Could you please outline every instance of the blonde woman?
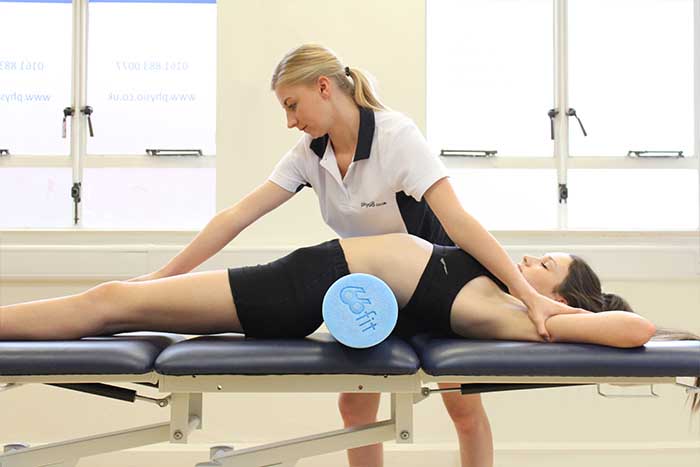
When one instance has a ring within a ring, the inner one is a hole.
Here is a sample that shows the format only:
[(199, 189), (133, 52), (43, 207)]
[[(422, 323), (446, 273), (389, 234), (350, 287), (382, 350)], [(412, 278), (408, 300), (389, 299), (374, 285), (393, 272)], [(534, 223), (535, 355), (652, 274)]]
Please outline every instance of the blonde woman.
[[(310, 187), (317, 194), (323, 220), (342, 238), (393, 233), (409, 233), (439, 245), (456, 245), (472, 255), (507, 286), (512, 296), (523, 302), (540, 336), (547, 337), (546, 320), (553, 315), (575, 313), (574, 309), (540, 294), (524, 280), (499, 244), (460, 204), (443, 165), (437, 156), (430, 151), (422, 134), (409, 118), (386, 108), (374, 94), (367, 78), (358, 68), (343, 62), (330, 50), (320, 45), (307, 44), (294, 49), (284, 56), (273, 72), (271, 86), (287, 118), (287, 126), (303, 133), (297, 144), (283, 156), (267, 180), (234, 205), (218, 213), (187, 247), (162, 268), (137, 280), (157, 279), (187, 273), (224, 247), (244, 229), (268, 212), (282, 205), (304, 187)], [(491, 430), (479, 396), (458, 396), (451, 394), (442, 396), (457, 429), (463, 466), (487, 467), (493, 464)], [(379, 402), (379, 394), (342, 394), (339, 399), (339, 407), (346, 427), (375, 420)], [(350, 450), (348, 454), (351, 466), (373, 467), (383, 465), (381, 444)]]

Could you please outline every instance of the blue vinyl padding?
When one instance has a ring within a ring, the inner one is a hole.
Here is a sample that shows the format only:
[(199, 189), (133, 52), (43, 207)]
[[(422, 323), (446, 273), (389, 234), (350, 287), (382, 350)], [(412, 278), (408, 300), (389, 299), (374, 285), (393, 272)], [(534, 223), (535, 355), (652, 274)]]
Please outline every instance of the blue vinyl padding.
[(364, 349), (350, 349), (337, 342), (328, 334), (315, 334), (305, 339), (255, 340), (232, 334), (198, 337), (187, 340), (182, 336), (156, 333), (131, 333), (108, 337), (97, 337), (71, 341), (0, 341), (0, 376), (85, 375), (141, 375), (153, 371), (165, 375), (263, 375), (322, 374), (413, 375), (421, 368), (430, 376), (542, 376), (627, 377), (700, 376), (700, 341), (651, 342), (642, 347), (631, 349), (622, 349), (593, 345), (474, 340), (417, 336), (409, 342), (393, 336), (375, 347)]
[(392, 336), (376, 346), (365, 349), (351, 349), (339, 343), (328, 334), (318, 333), (303, 339), (284, 339), (266, 340), (247, 339), (242, 336), (230, 335), (199, 337), (173, 345), (162, 352), (156, 362), (156, 372), (165, 375), (281, 375), (304, 374), (414, 375), (419, 370), (419, 360), (413, 349), (405, 340)]
[(0, 376), (89, 375), (142, 375), (153, 371), (155, 360), (164, 349), (185, 338), (174, 334), (129, 333), (115, 336), (85, 338), (78, 340), (56, 341), (0, 341)]
[(458, 375), (463, 376), (545, 376), (616, 377), (700, 376), (700, 341), (651, 341), (641, 348), (623, 349), (588, 344), (497, 341), (450, 338), (432, 338), (426, 335), (412, 337), (411, 342), (421, 359), (421, 366), (425, 373), (434, 376)]

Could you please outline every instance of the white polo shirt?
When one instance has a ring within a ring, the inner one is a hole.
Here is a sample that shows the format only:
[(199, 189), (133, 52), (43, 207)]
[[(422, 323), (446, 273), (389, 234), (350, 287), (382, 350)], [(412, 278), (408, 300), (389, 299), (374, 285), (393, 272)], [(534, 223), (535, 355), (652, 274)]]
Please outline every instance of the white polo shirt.
[(400, 232), (407, 232), (421, 237), (431, 242), (446, 245), (453, 244), (423, 198), (424, 193), (437, 181), (448, 175), (445, 167), (436, 154), (432, 153), (419, 129), (408, 117), (393, 111), (375, 111), (360, 107), (360, 122), (356, 152), (344, 178), (340, 174), (332, 146), (327, 135), (313, 140), (307, 133), (279, 162), (268, 179), (289, 192), (298, 192), (305, 186), (311, 187), (317, 194), (323, 219), (341, 238)]

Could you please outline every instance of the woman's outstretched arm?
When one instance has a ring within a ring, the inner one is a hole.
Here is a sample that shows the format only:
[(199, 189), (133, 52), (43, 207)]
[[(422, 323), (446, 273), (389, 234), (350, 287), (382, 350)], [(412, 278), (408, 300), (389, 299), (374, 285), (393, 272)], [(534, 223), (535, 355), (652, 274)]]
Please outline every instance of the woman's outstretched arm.
[(656, 331), (655, 325), (650, 321), (634, 313), (616, 310), (588, 314), (562, 315), (553, 316), (547, 320), (546, 325), (554, 342), (571, 342), (588, 343), (627, 348), (641, 346), (648, 342)]
[[(596, 344), (624, 348), (637, 347), (645, 344), (654, 335), (655, 327), (652, 322), (634, 313), (622, 311), (608, 311), (595, 313), (557, 315), (547, 319), (546, 324), (550, 337), (550, 342), (572, 342)], [(514, 301), (506, 305), (500, 299), (479, 297), (469, 298), (458, 298), (461, 303), (455, 302), (451, 318), (452, 330), (465, 337), (488, 339), (516, 340), (544, 342), (528, 316), (523, 305)]]
[(164, 266), (157, 271), (134, 279), (134, 281), (159, 279), (189, 272), (218, 252), (247, 227), (261, 217), (290, 199), (294, 194), (269, 181), (266, 181), (234, 205), (216, 214), (196, 237), (179, 253)]

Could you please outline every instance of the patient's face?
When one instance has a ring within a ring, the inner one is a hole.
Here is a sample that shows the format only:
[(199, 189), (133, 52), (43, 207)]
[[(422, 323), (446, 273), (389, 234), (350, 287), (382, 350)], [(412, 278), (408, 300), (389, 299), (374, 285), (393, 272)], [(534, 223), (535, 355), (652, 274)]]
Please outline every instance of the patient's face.
[(554, 294), (553, 290), (567, 277), (572, 259), (570, 255), (566, 253), (549, 253), (542, 256), (533, 256), (525, 255), (521, 263), (518, 263), (518, 268), (530, 285), (541, 294), (554, 299), (562, 299), (559, 295)]

